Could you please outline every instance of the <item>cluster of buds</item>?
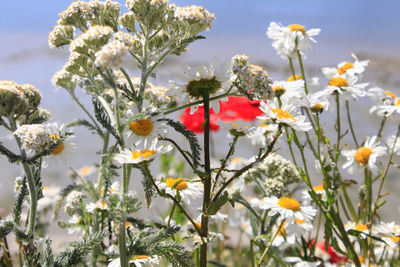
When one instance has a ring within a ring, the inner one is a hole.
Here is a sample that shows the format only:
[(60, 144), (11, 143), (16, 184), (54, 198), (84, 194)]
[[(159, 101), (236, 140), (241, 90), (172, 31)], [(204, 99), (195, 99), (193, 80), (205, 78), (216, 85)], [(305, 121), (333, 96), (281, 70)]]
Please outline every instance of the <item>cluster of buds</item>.
[(50, 130), (46, 125), (38, 124), (27, 124), (19, 127), (13, 134), (18, 137), (22, 144), (23, 148), (28, 155), (34, 155), (39, 153), (49, 148), (54, 142), (54, 138), (52, 138), (52, 133), (51, 135)]
[(116, 67), (120, 66), (122, 62), (122, 58), (126, 55), (128, 48), (124, 43), (118, 40), (113, 40), (115, 41), (110, 42), (102, 47), (102, 49), (95, 53), (95, 58), (96, 56), (95, 62), (94, 62), (97, 67), (102, 67), (107, 68)]
[(82, 30), (86, 29), (91, 25), (106, 25), (111, 27), (115, 30), (117, 30), (118, 24), (118, 20), (120, 9), (120, 3), (110, 0), (106, 0), (105, 2), (101, 2), (96, 0), (87, 2), (83, 1), (76, 1), (70, 4), (70, 6), (59, 14), (60, 19), (57, 21), (59, 25), (63, 25), (74, 26)]
[(237, 75), (238, 81), (236, 84), (236, 86), (240, 92), (250, 98), (251, 101), (253, 97), (261, 100), (270, 99), (273, 95), (273, 91), (271, 87), (272, 82), (268, 74), (262, 67), (257, 65), (249, 64), (249, 60), (248, 56), (244, 55), (237, 55), (233, 57), (233, 68), (232, 66), (233, 73)]
[(49, 32), (48, 43), (50, 48), (60, 47), (69, 44), (73, 39), (75, 34), (75, 30), (73, 26), (55, 25), (53, 31)]
[(32, 85), (28, 84), (19, 85), (13, 81), (7, 81), (3, 80), (5, 81), (0, 81), (0, 115), (8, 117), (11, 116), (19, 116), (32, 113), (37, 109), (40, 103), (41, 99), (41, 95), (39, 92), (39, 90)]
[(175, 9), (174, 16), (177, 20), (182, 21), (184, 21), (190, 25), (188, 26), (195, 26), (196, 28), (208, 30), (211, 28), (211, 24), (215, 19), (215, 15), (207, 10), (203, 7), (201, 6), (192, 5), (188, 6), (182, 7), (177, 6)]

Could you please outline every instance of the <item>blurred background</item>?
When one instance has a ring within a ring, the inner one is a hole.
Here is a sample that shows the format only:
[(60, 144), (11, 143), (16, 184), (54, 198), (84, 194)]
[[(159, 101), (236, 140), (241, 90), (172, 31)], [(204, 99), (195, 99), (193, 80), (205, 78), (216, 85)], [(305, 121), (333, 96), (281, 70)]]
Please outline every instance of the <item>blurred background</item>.
[[(241, 53), (245, 53), (250, 56), (250, 61), (264, 66), (274, 79), (285, 79), (289, 75), (288, 64), (277, 56), (265, 33), (270, 22), (275, 21), (284, 24), (303, 24), (307, 29), (322, 28), (321, 34), (315, 38), (319, 43), (313, 45), (312, 51), (307, 51), (306, 70), (309, 76), (321, 76), (320, 67), (327, 66), (334, 66), (340, 62), (351, 60), (350, 53), (356, 53), (360, 59), (370, 59), (370, 65), (362, 80), (399, 94), (400, 80), (398, 72), (400, 68), (400, 21), (399, 17), (400, 5), (399, 0), (346, 0), (326, 1), (304, 0), (300, 1), (284, 0), (177, 0), (175, 4), (182, 5), (194, 4), (203, 6), (216, 14), (216, 19), (211, 30), (203, 34), (208, 38), (190, 45), (188, 52), (179, 57), (172, 57), (161, 66), (156, 83), (166, 85), (168, 80), (173, 78), (182, 71), (184, 65), (199, 63), (207, 63), (215, 57), (222, 59)], [(69, 95), (61, 89), (55, 89), (51, 84), (51, 76), (61, 68), (68, 58), (68, 48), (50, 50), (47, 43), (47, 36), (58, 18), (58, 13), (67, 8), (71, 0), (0, 0), (0, 37), (0, 80), (14, 80), (18, 83), (31, 83), (41, 90), (43, 96), (42, 107), (49, 109), (52, 114), (52, 121), (67, 123), (85, 116), (71, 100)], [(72, 181), (67, 176), (70, 165), (77, 169), (98, 160), (97, 150), (99, 142), (84, 129), (76, 129), (77, 151), (69, 162), (49, 166), (43, 173), (44, 185), (63, 187)], [(0, 196), (0, 209), (9, 210), (14, 198), (13, 186), (14, 178), (21, 174), (18, 167), (11, 167), (4, 157), (0, 157), (0, 185), (3, 190)], [(355, 104), (358, 112), (354, 114), (354, 122), (360, 137), (375, 134), (378, 122), (373, 115), (369, 121), (365, 120), (371, 103), (366, 99)], [(386, 206), (392, 220), (399, 220), (398, 209), (400, 198), (397, 193), (400, 188), (399, 178), (392, 175), (385, 186), (392, 192), (391, 202)], [(226, 141), (225, 133), (213, 133), (214, 144), (219, 144), (215, 139)], [(1, 142), (11, 143), (9, 133), (1, 131)], [(83, 102), (89, 104), (91, 99), (80, 91)], [(242, 156), (250, 155), (250, 151), (243, 149), (237, 153)], [(214, 147), (216, 155), (225, 154), (225, 150)], [(125, 11), (124, 1), (119, 1), (122, 5)], [(326, 84), (325, 80), (321, 77), (321, 83)]]

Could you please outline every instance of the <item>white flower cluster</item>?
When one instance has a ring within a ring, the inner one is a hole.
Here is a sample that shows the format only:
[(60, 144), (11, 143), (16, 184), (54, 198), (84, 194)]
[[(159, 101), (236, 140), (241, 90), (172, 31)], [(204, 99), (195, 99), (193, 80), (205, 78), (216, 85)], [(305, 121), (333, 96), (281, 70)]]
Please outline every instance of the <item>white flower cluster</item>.
[(74, 190), (69, 193), (66, 198), (65, 201), (64, 211), (69, 215), (72, 216), (74, 212), (79, 206), (81, 200), (84, 196), (85, 195), (81, 192)]
[(13, 81), (2, 80), (1, 82), (0, 80), (0, 91), (8, 91), (16, 95), (24, 101), (27, 102), (27, 100), (24, 93), (19, 85)]
[(51, 80), (53, 86), (56, 87), (62, 87), (67, 89), (72, 90), (74, 89), (78, 80), (78, 79), (77, 75), (75, 75), (67, 71), (63, 68), (62, 70), (56, 72), (53, 76)]
[(120, 31), (118, 31), (118, 32), (114, 34), (114, 39), (119, 41), (125, 44), (128, 48), (132, 46), (133, 46), (136, 41), (136, 38), (132, 35), (128, 33)]
[(249, 180), (254, 179), (259, 179), (264, 180), (265, 192), (270, 196), (278, 196), (282, 194), (285, 187), (292, 183), (299, 182), (301, 178), (296, 168), (290, 161), (285, 159), (281, 156), (277, 154), (272, 153), (265, 158), (264, 161), (260, 162), (256, 167), (249, 170), (244, 174), (244, 178)]
[(109, 41), (108, 40), (111, 36), (113, 32), (112, 28), (108, 26), (101, 26), (95, 25), (91, 27), (77, 38), (71, 42), (70, 48), (70, 52), (78, 51), (80, 47), (81, 48), (85, 47), (86, 45), (95, 43), (98, 41), (105, 42)]
[(159, 107), (163, 105), (168, 105), (176, 103), (179, 99), (175, 96), (169, 96), (167, 95), (167, 91), (168, 89), (164, 86), (158, 85), (154, 85), (148, 82), (147, 84), (147, 88), (145, 90), (146, 97), (152, 106), (153, 105)]
[(238, 89), (242, 91), (247, 94), (253, 93), (257, 98), (262, 99), (269, 98), (274, 94), (270, 85), (272, 82), (269, 77), (268, 73), (260, 66), (251, 64), (249, 64), (249, 57), (246, 55), (236, 55), (232, 58), (233, 64), (232, 71), (238, 76), (240, 85)]
[(50, 32), (48, 38), (48, 43), (50, 48), (54, 48), (69, 43), (73, 38), (75, 34), (75, 30), (73, 26), (55, 25), (53, 31)]
[(14, 133), (20, 140), (25, 151), (29, 155), (34, 155), (43, 151), (49, 147), (50, 145), (54, 143), (54, 139), (51, 138), (51, 134), (48, 127), (44, 125), (40, 124), (26, 124), (28, 125), (23, 125), (18, 128)]
[(126, 0), (126, 5), (128, 8), (129, 9), (134, 9), (134, 6), (139, 2), (146, 2), (152, 6), (159, 7), (163, 5), (164, 5), (168, 4), (169, 0)]
[(210, 24), (211, 26), (211, 22), (215, 19), (215, 14), (211, 13), (206, 9), (201, 6), (192, 5), (183, 7), (176, 6), (174, 16), (179, 20), (191, 20), (199, 22), (203, 24)]
[(95, 58), (96, 56), (95, 62), (94, 62), (97, 67), (107, 67), (105, 68), (117, 67), (122, 64), (122, 59), (126, 54), (128, 50), (128, 47), (122, 42), (118, 40), (115, 40), (103, 46), (102, 49), (95, 53)]
[(66, 25), (72, 21), (82, 16), (86, 17), (91, 15), (92, 10), (90, 7), (88, 2), (82, 1), (73, 1), (68, 8), (60, 13), (59, 14), (60, 20), (57, 22), (62, 25)]

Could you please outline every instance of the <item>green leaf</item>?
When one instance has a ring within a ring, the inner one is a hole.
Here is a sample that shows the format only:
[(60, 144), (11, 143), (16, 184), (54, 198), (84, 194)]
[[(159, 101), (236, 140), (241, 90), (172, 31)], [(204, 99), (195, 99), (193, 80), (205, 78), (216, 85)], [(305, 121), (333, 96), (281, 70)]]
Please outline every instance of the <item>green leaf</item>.
[(229, 201), (229, 196), (228, 192), (225, 191), (219, 198), (212, 202), (207, 212), (208, 215), (215, 215), (220, 209), (223, 205)]

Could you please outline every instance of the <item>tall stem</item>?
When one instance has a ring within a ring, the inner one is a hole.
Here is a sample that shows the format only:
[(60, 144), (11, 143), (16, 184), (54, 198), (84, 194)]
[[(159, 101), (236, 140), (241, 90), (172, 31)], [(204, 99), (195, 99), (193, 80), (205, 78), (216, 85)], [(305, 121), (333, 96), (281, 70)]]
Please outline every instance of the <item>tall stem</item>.
[[(29, 214), (28, 233), (28, 237), (32, 239), (35, 229), (36, 212), (37, 206), (37, 194), (35, 181), (33, 173), (31, 167), (28, 163), (22, 163), (24, 171), (26, 175), (28, 184), (28, 188), (30, 197), (30, 209)], [(21, 142), (15, 135), (15, 139), (18, 145), (22, 158), (26, 158), (26, 154), (24, 148), (23, 150)], [(10, 126), (13, 132), (17, 129), (15, 120), (13, 119), (9, 119)]]
[[(128, 258), (126, 244), (126, 226), (125, 228), (126, 220), (125, 207), (123, 206), (122, 208), (123, 210), (121, 218), (120, 228), (119, 235), (119, 243), (120, 257), (120, 261), (121, 267), (128, 267)], [(122, 189), (122, 193), (123, 195), (127, 194), (128, 190), (128, 177), (127, 164), (123, 164), (123, 174)]]
[[(211, 182), (210, 159), (210, 123), (209, 98), (209, 94), (208, 90), (204, 90), (203, 94), (204, 114), (205, 123), (204, 140), (204, 154), (205, 170), (206, 176), (203, 181), (204, 185), (204, 191), (203, 206), (202, 210), (203, 212), (201, 220), (201, 233), (205, 240), (207, 241), (208, 231), (208, 215), (206, 214), (208, 210), (210, 202), (211, 188)], [(201, 244), (200, 251), (200, 267), (207, 267), (207, 242)]]

